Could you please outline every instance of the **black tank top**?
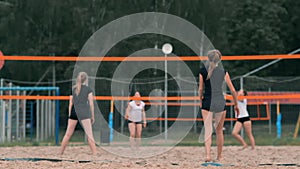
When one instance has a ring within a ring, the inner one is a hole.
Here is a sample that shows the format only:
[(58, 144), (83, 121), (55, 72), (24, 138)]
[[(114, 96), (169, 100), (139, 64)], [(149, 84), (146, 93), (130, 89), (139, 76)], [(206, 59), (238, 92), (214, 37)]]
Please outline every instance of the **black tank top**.
[(90, 108), (89, 110), (88, 96), (91, 92), (92, 94), (92, 90), (89, 86), (83, 85), (82, 84), (80, 92), (77, 96), (76, 91), (76, 89), (73, 89), (73, 101), (76, 113), (78, 114), (85, 113), (89, 113)]
[(206, 68), (201, 68), (200, 71), (201, 76), (202, 74), (205, 89), (204, 92), (204, 97), (209, 97), (210, 99), (213, 95), (215, 97), (219, 96), (223, 97), (222, 86), (226, 72), (226, 71), (219, 67), (216, 67), (213, 71), (213, 72), (210, 78), (208, 79), (207, 80), (208, 72)]

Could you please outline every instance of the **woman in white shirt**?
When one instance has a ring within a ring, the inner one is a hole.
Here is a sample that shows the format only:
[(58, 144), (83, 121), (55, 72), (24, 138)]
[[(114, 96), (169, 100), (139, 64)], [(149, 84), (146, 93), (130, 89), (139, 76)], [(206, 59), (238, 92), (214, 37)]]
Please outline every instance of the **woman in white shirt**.
[[(243, 126), (250, 141), (252, 149), (255, 149), (255, 142), (254, 138), (252, 134), (252, 125), (251, 121), (249, 117), (249, 114), (247, 110), (247, 99), (243, 99), (238, 101), (239, 115), (237, 116), (237, 120), (233, 129), (232, 134), (243, 146), (243, 149), (247, 148), (247, 144), (244, 140), (239, 134), (240, 131)], [(241, 89), (238, 93), (238, 96), (247, 96), (247, 92), (246, 91)]]
[(146, 121), (145, 108), (145, 104), (140, 98), (141, 96), (139, 92), (135, 92), (135, 93), (133, 101), (129, 102), (128, 106), (126, 110), (125, 117), (128, 121), (128, 126), (130, 134), (130, 144), (132, 148), (135, 147), (139, 147), (141, 143), (142, 127), (146, 127)]

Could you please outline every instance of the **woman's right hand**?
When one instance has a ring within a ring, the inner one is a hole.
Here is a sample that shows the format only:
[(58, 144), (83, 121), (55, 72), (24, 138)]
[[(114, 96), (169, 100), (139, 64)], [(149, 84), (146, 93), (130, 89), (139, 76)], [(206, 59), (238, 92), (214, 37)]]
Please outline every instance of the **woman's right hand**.
[(129, 116), (128, 114), (125, 114), (125, 119), (128, 120)]

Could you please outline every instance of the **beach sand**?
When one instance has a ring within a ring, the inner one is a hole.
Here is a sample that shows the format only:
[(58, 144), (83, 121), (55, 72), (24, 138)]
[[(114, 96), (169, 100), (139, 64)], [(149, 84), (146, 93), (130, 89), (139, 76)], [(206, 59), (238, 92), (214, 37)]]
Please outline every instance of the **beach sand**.
[[(77, 168), (88, 169), (105, 168), (109, 169), (114, 168), (132, 169), (137, 168), (159, 168), (163, 169), (176, 168), (180, 169), (193, 168), (259, 168), (300, 168), (300, 146), (257, 146), (255, 150), (248, 149), (242, 150), (240, 146), (225, 146), (223, 150), (223, 159), (219, 162), (224, 166), (220, 167), (214, 166), (205, 167), (201, 165), (205, 159), (204, 152), (204, 147), (180, 146), (171, 148), (167, 151), (161, 154), (145, 158), (132, 158), (124, 157), (108, 152), (101, 147), (97, 147), (98, 151), (96, 155), (92, 155), (88, 146), (68, 146), (63, 156), (58, 154), (60, 146), (49, 146), (21, 147), (17, 146), (15, 147), (0, 147), (0, 168), (11, 169), (9, 168), (40, 169), (50, 169)], [(142, 147), (139, 151), (152, 151), (160, 147), (153, 147)], [(212, 153), (213, 157), (216, 157), (216, 147), (212, 147)], [(53, 162), (48, 159), (56, 159), (61, 161), (59, 162)], [(124, 147), (117, 147), (120, 152), (124, 149), (126, 151)], [(31, 159), (38, 159), (35, 161), (27, 161)], [(22, 161), (22, 159), (27, 158), (26, 160)], [(42, 160), (44, 158), (48, 160)], [(21, 158), (17, 160), (16, 158)]]

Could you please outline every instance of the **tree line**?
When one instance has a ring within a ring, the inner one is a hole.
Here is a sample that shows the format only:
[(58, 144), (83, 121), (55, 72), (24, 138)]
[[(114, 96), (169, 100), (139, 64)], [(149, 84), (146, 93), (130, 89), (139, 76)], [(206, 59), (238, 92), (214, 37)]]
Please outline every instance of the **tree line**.
[[(215, 48), (219, 49), (224, 55), (285, 54), (300, 47), (300, 9), (300, 2), (292, 0), (229, 0), (225, 1), (221, 0), (137, 0), (92, 0), (88, 1), (68, 0), (63, 1), (59, 0), (2, 0), (0, 4), (0, 49), (6, 55), (77, 56), (85, 42), (93, 33), (104, 25), (120, 17), (130, 14), (141, 12), (164, 12), (184, 18), (202, 30), (211, 41)], [(45, 69), (55, 64), (56, 80), (68, 79), (72, 76), (74, 63), (68, 62), (52, 62), (8, 61), (0, 73), (1, 78), (15, 79), (23, 81), (37, 81), (45, 74), (43, 81), (52, 81), (51, 68), (47, 74)], [(142, 35), (125, 40), (118, 46), (114, 48), (107, 54), (123, 56), (135, 50), (157, 46), (161, 46), (167, 38), (156, 35)], [(299, 60), (285, 60), (257, 74), (264, 76), (296, 76), (300, 74), (296, 70)], [(230, 70), (233, 76), (238, 76), (248, 72), (268, 62), (268, 61), (237, 61), (223, 62), (226, 69)], [(180, 55), (195, 55), (190, 50), (183, 48), (176, 51)], [(118, 63), (105, 67), (107, 72), (106, 76), (111, 76), (113, 69)], [(181, 45), (176, 41), (172, 41), (176, 45)], [(193, 65), (197, 69), (198, 65)]]

